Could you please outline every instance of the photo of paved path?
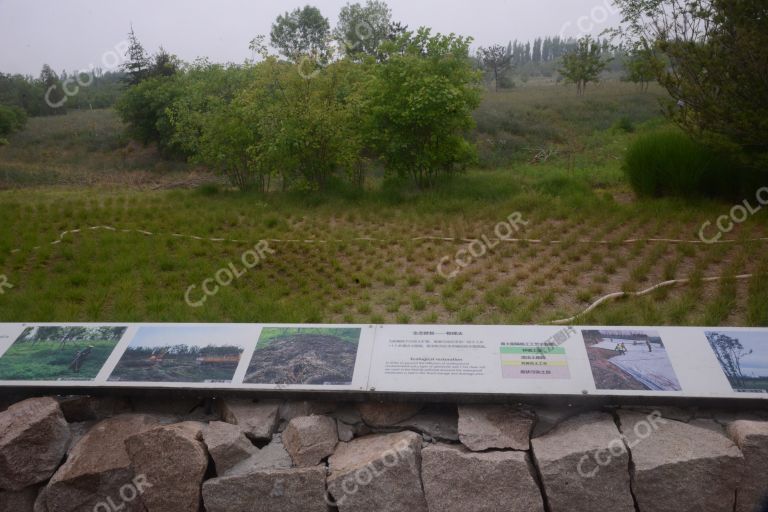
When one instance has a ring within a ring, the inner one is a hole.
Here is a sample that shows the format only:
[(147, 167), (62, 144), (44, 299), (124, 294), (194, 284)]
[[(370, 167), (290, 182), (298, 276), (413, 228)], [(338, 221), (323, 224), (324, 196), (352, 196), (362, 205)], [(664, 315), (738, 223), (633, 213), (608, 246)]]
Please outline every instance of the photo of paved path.
[(584, 339), (597, 389), (628, 390), (681, 391), (680, 385), (662, 340), (658, 333), (650, 331), (604, 331), (583, 331)]

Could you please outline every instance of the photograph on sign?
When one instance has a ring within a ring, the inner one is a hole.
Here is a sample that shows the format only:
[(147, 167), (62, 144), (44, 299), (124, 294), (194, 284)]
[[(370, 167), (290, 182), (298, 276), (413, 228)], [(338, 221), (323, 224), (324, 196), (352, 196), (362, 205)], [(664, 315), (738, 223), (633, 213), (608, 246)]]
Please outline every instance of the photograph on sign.
[(734, 391), (741, 392), (768, 393), (768, 333), (755, 331), (706, 331), (706, 336), (714, 352), (721, 367)]
[(583, 330), (582, 333), (596, 387), (601, 390), (617, 390), (638, 391), (642, 390), (661, 391), (681, 391), (680, 385), (662, 340), (657, 331), (623, 330), (607, 330)]
[(245, 347), (254, 343), (253, 329), (241, 326), (204, 326), (159, 326), (141, 327), (126, 349), (110, 376), (108, 381), (119, 382), (196, 383), (226, 383), (231, 382)]
[(97, 326), (40, 326), (27, 327), (0, 358), (0, 380), (39, 381), (55, 381), (59, 380), (80, 381), (89, 381), (95, 378), (125, 332), (127, 327)]
[(361, 334), (361, 328), (331, 328), (309, 327), (304, 328), (284, 327), (264, 327), (261, 332), (257, 346), (247, 370), (244, 383), (249, 384), (312, 385), (352, 385)]

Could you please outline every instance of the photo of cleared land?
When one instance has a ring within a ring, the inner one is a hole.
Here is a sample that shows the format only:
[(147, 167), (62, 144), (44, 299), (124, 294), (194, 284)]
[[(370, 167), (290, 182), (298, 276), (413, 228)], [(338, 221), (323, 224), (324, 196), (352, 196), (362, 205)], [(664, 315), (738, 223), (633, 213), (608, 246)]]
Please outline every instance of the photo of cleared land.
[(745, 392), (757, 392), (768, 393), (768, 333), (754, 331), (714, 331), (706, 333), (706, 337), (734, 391)]
[(361, 328), (264, 328), (246, 374), (245, 383), (256, 384), (329, 385), (348, 385), (352, 384)]
[(251, 329), (238, 326), (204, 326), (176, 327), (142, 327), (128, 347), (109, 378), (110, 381), (138, 382), (168, 382), (201, 383), (231, 382), (246, 344), (253, 342)]
[(586, 330), (582, 332), (597, 390), (641, 390), (664, 391), (680, 391), (681, 388), (661, 337), (654, 331)]
[(126, 330), (126, 327), (85, 327), (73, 326), (69, 327), (42, 326), (26, 328), (5, 353), (0, 358), (0, 380), (28, 380), (32, 381), (69, 380), (93, 380), (97, 375)]

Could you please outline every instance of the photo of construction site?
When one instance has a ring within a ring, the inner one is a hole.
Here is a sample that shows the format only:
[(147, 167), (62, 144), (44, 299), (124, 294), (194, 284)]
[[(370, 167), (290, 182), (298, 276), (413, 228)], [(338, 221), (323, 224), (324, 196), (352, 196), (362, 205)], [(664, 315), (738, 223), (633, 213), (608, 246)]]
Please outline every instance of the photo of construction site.
[(706, 333), (706, 337), (734, 391), (741, 392), (747, 392), (768, 393), (768, 333), (756, 331), (715, 331)]
[(264, 328), (246, 374), (245, 383), (256, 384), (334, 385), (351, 385), (356, 361), (361, 329), (357, 328), (281, 328)]
[(661, 337), (654, 331), (612, 330), (584, 330), (582, 332), (596, 388), (602, 390), (625, 390), (682, 391)]
[(253, 330), (245, 327), (237, 326), (212, 326), (168, 327), (142, 327), (129, 345), (110, 376), (109, 381), (138, 382), (224, 383), (231, 382), (247, 343), (253, 344)]
[(39, 326), (26, 328), (4, 354), (0, 358), (0, 380), (17, 380), (40, 381), (71, 380), (78, 381), (94, 379), (126, 331), (126, 327)]

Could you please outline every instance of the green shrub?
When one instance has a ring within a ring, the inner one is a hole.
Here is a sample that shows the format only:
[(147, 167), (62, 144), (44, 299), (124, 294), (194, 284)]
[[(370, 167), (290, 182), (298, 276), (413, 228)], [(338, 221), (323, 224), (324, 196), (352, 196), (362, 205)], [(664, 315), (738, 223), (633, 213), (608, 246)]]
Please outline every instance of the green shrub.
[(408, 178), (422, 188), (432, 187), (441, 179), (451, 176), (476, 160), (476, 147), (466, 139), (466, 135), (475, 125), (471, 114), (480, 104), (480, 74), (472, 69), (469, 57), (470, 39), (454, 35), (431, 35), (429, 29), (420, 28), (416, 33), (407, 32), (397, 40), (386, 43), (382, 46), (389, 57), (375, 68), (366, 93), (365, 109), (367, 113), (366, 133), (367, 141), (381, 159), (389, 173)]
[(127, 90), (117, 103), (116, 108), (123, 121), (127, 124), (127, 132), (129, 136), (145, 144), (155, 142), (163, 153), (169, 156), (184, 153), (172, 139), (174, 134), (172, 122), (169, 116), (169, 108), (184, 92), (181, 82), (175, 77), (159, 77), (145, 80)]
[(26, 123), (27, 117), (26, 113), (21, 108), (13, 106), (9, 107), (0, 104), (0, 137), (5, 137), (16, 131), (18, 131), (22, 129)]
[(636, 130), (634, 124), (631, 119), (627, 116), (622, 116), (614, 123), (613, 128), (615, 131), (627, 133), (632, 133)]
[(623, 168), (633, 189), (642, 196), (721, 197), (732, 198), (740, 194), (746, 181), (746, 172), (735, 157), (724, 152), (718, 152), (694, 141), (680, 131), (666, 130), (641, 136), (635, 141), (626, 153)]

